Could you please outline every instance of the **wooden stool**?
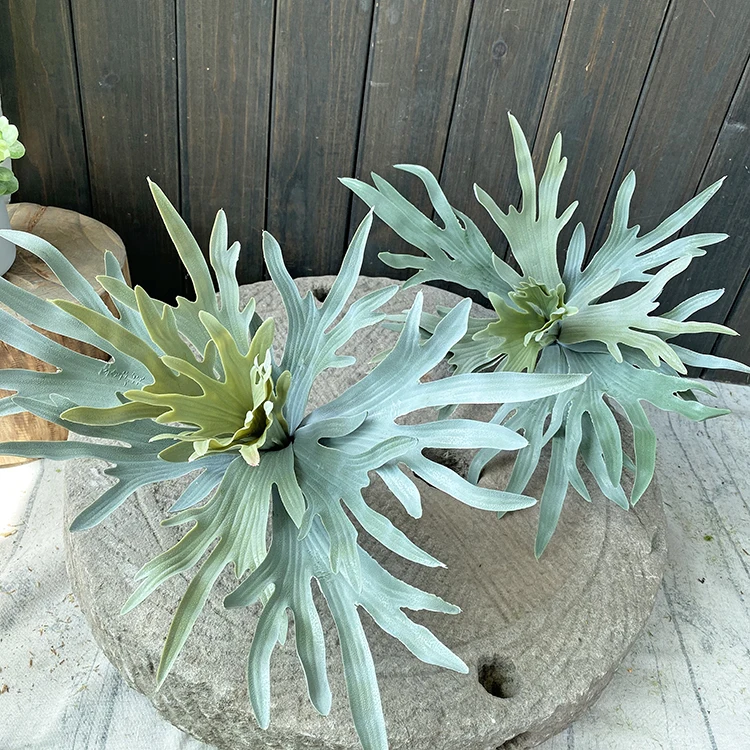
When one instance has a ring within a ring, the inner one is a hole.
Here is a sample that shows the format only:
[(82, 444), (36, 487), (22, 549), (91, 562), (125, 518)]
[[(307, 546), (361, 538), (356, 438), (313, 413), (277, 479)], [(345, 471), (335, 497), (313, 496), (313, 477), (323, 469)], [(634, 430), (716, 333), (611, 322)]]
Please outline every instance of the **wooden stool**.
[[(126, 280), (131, 283), (124, 244), (118, 235), (104, 224), (73, 211), (27, 203), (9, 204), (8, 209), (12, 229), (26, 231), (45, 239), (60, 251), (92, 285), (108, 306), (112, 306), (107, 294), (94, 278), (104, 272), (104, 253), (107, 249), (118, 259)], [(43, 299), (73, 299), (47, 266), (36, 256), (19, 247), (16, 259), (4, 278)], [(51, 440), (66, 440), (67, 430), (28, 413), (0, 417), (0, 441)], [(54, 372), (55, 368), (0, 341), (0, 368), (24, 368), (44, 372)], [(105, 359), (109, 356), (86, 344), (46, 331), (40, 332), (72, 349), (88, 355)], [(0, 456), (0, 466), (18, 465), (34, 459)], [(0, 303), (1, 307), (16, 317), (20, 316)], [(11, 391), (0, 390), (0, 396), (10, 395)]]

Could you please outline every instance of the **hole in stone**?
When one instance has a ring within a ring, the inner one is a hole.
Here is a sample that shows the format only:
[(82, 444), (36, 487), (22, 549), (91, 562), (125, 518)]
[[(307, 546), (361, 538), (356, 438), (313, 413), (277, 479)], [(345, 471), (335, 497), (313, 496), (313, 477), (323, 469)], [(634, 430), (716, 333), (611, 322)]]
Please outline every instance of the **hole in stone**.
[(488, 693), (498, 698), (507, 699), (516, 696), (520, 689), (520, 683), (516, 667), (513, 661), (506, 657), (495, 656), (482, 662), (478, 665), (478, 681)]
[(531, 742), (532, 736), (530, 732), (524, 732), (508, 740), (496, 748), (496, 750), (524, 750), (529, 747), (532, 747), (537, 743)]
[(311, 290), (314, 298), (320, 302), (323, 303), (326, 299), (328, 295), (329, 290), (322, 287), (315, 287)]
[(665, 540), (664, 535), (662, 529), (656, 529), (653, 534), (651, 538), (651, 544), (650, 553), (660, 552), (664, 550), (665, 546)]

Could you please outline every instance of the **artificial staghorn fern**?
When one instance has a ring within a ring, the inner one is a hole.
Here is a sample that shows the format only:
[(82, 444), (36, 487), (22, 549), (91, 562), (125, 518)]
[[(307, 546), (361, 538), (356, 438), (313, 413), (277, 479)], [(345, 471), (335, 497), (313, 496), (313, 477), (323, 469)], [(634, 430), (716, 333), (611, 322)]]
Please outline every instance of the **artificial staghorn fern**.
[[(724, 290), (706, 291), (689, 298), (670, 311), (653, 314), (665, 284), (686, 269), (694, 257), (705, 254), (704, 247), (725, 240), (726, 234), (685, 235), (662, 244), (682, 229), (720, 187), (722, 180), (710, 186), (647, 234), (639, 236), (640, 226), (628, 227), (630, 202), (635, 188), (635, 173), (629, 173), (617, 192), (610, 235), (584, 268), (586, 241), (583, 225), (577, 224), (568, 245), (562, 272), (558, 264), (558, 236), (578, 205), (574, 203), (558, 216), (558, 195), (566, 166), (560, 133), (555, 137), (542, 178), (537, 186), (530, 150), (515, 118), (509, 114), (522, 196), (521, 210), (512, 206), (504, 213), (484, 190), (475, 185), (475, 195), (505, 236), (521, 273), (494, 254), (473, 221), (449, 204), (434, 176), (422, 166), (397, 166), (422, 180), (443, 228), (429, 219), (380, 176), (372, 174), (374, 187), (356, 179), (341, 180), (405, 240), (424, 252), (424, 256), (383, 253), (378, 257), (393, 268), (418, 270), (403, 286), (439, 280), (458, 283), (487, 297), (497, 316), (493, 319), (469, 317), (466, 335), (451, 348), (450, 362), (457, 374), (494, 370), (556, 374), (587, 373), (591, 376), (577, 388), (541, 400), (502, 405), (492, 421), (522, 432), (530, 444), (517, 454), (507, 490), (522, 493), (538, 464), (542, 448), (551, 442), (551, 457), (541, 504), (535, 551), (540, 556), (554, 532), (569, 485), (587, 500), (591, 500), (576, 462), (579, 455), (605, 495), (625, 509), (637, 502), (652, 480), (655, 464), (656, 438), (641, 404), (642, 400), (698, 421), (728, 412), (699, 403), (692, 392), (711, 393), (703, 382), (678, 377), (690, 366), (750, 371), (747, 366), (727, 359), (698, 353), (670, 342), (678, 334), (709, 332), (736, 334), (725, 326), (686, 319), (716, 301)], [(633, 429), (634, 457), (624, 454), (615, 409), (624, 414)], [(477, 481), (485, 465), (499, 452), (494, 449), (482, 449), (471, 464), (470, 479)], [(442, 308), (437, 315), (423, 314), (420, 325), (425, 336), (432, 335), (448, 311)], [(604, 295), (629, 282), (643, 285), (614, 301), (600, 301)], [(629, 499), (621, 482), (624, 467), (635, 473)]]
[[(374, 291), (344, 309), (357, 280), (372, 217), (368, 216), (356, 232), (331, 291), (319, 307), (310, 292), (302, 299), (283, 263), (280, 246), (266, 233), (263, 245), (265, 261), (287, 311), (289, 328), (280, 364), (273, 359), (273, 320), (260, 321), (253, 299), (241, 310), (235, 272), (240, 245), (228, 247), (226, 218), (219, 212), (210, 240), (210, 262), (218, 282), (220, 301), (216, 297), (208, 264), (191, 233), (160, 189), (152, 184), (153, 196), (196, 291), (195, 301), (179, 298), (174, 308), (126, 285), (113, 255), (105, 255), (106, 274), (97, 278), (117, 308), (114, 314), (60, 252), (41, 239), (18, 231), (2, 234), (44, 261), (77, 301), (46, 302), (0, 278), (0, 298), (31, 324), (94, 346), (111, 356), (106, 363), (63, 347), (0, 309), (0, 339), (58, 368), (52, 373), (0, 369), (0, 387), (17, 393), (0, 400), (0, 416), (26, 410), (80, 434), (115, 442), (36, 442), (0, 444), (0, 453), (57, 460), (87, 456), (110, 462), (105, 472), (118, 481), (73, 520), (72, 530), (87, 529), (104, 520), (143, 485), (196, 473), (163, 522), (167, 525), (190, 525), (180, 542), (143, 566), (137, 576), (139, 585), (123, 607), (124, 613), (140, 604), (169, 577), (198, 567), (175, 612), (157, 672), (158, 685), (168, 676), (219, 575), (231, 564), (240, 585), (224, 602), (230, 608), (262, 601), (263, 609), (252, 640), (247, 671), (250, 700), (260, 726), (270, 722), (270, 661), (275, 644), (285, 639), (290, 609), (294, 618), (296, 644), (313, 706), (324, 715), (331, 707), (323, 634), (310, 585), (317, 580), (339, 632), (345, 679), (355, 725), (365, 750), (384, 750), (387, 740), (375, 671), (358, 612), (359, 606), (422, 661), (466, 673), (467, 666), (428, 630), (407, 618), (404, 609), (457, 613), (458, 608), (393, 577), (359, 546), (357, 530), (346, 511), (382, 545), (411, 561), (431, 567), (441, 564), (366, 503), (361, 494), (375, 471), (412, 516), (421, 516), (420, 492), (404, 468), (470, 506), (500, 512), (527, 507), (535, 501), (521, 494), (480, 488), (422, 454), (426, 448), (519, 449), (527, 441), (502, 425), (455, 419), (402, 426), (395, 419), (422, 408), (465, 402), (512, 403), (553, 396), (586, 380), (584, 375), (482, 373), (430, 382), (420, 380), (465, 336), (469, 310), (468, 300), (443, 316), (426, 343), (421, 337), (422, 300), (417, 297), (391, 354), (336, 399), (306, 414), (312, 383), (328, 368), (350, 366), (355, 360), (336, 353), (356, 331), (384, 320), (378, 309), (398, 291), (396, 286)], [(266, 549), (268, 514), (272, 513), (272, 539)]]

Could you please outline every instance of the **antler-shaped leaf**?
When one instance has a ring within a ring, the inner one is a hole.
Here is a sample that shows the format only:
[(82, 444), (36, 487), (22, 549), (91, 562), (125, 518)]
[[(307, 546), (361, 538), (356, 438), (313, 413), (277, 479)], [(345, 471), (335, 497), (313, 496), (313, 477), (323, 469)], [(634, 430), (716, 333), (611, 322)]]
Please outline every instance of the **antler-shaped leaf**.
[[(159, 186), (149, 180), (149, 186), (161, 216), (195, 289), (196, 299), (191, 301), (179, 295), (176, 307), (171, 309), (178, 329), (193, 345), (197, 350), (202, 352), (209, 340), (209, 335), (200, 318), (200, 312), (209, 313), (230, 331), (240, 351), (246, 353), (250, 339), (262, 321), (255, 315), (255, 300), (250, 300), (243, 310), (239, 310), (239, 293), (235, 273), (241, 245), (237, 242), (228, 247), (226, 216), (222, 210), (217, 213), (210, 239), (210, 261), (216, 275), (220, 294), (217, 299), (208, 265), (194, 237), (185, 223)], [(109, 273), (97, 279), (108, 293), (123, 306), (138, 311), (138, 305), (135, 292), (126, 285), (122, 279), (112, 279)], [(162, 301), (152, 300), (157, 313), (162, 315), (166, 306)]]
[(327, 368), (348, 366), (353, 363), (352, 358), (336, 354), (338, 350), (360, 329), (382, 321), (385, 315), (375, 312), (399, 290), (395, 285), (373, 291), (352, 304), (340, 322), (334, 324), (350, 296), (357, 281), (372, 217), (368, 215), (357, 230), (345, 255), (340, 272), (322, 305), (318, 308), (311, 291), (302, 299), (284, 264), (279, 245), (271, 235), (265, 232), (263, 244), (264, 256), (270, 275), (281, 295), (288, 317), (288, 331), (281, 368), (291, 373), (291, 384), (287, 400), (286, 414), (292, 431), (296, 429), (302, 419), (312, 385), (316, 377)]
[(686, 373), (686, 368), (676, 350), (656, 333), (668, 334), (671, 338), (680, 334), (710, 332), (737, 335), (735, 331), (723, 325), (695, 321), (685, 322), (666, 317), (648, 315), (659, 305), (657, 299), (667, 282), (686, 269), (692, 260), (692, 256), (684, 256), (671, 262), (658, 272), (634, 294), (618, 300), (586, 306), (563, 322), (558, 339), (561, 344), (576, 344), (588, 341), (602, 341), (616, 361), (622, 362), (621, 344), (641, 350), (657, 368), (661, 359), (676, 371)]
[(270, 724), (270, 660), (276, 644), (287, 632), (287, 608), (294, 616), (297, 652), (306, 676), (310, 700), (321, 714), (327, 715), (331, 706), (331, 694), (326, 671), (325, 644), (319, 617), (312, 597), (311, 584), (314, 578), (323, 593), (339, 633), (346, 685), (355, 725), (363, 746), (369, 750), (387, 750), (388, 744), (374, 664), (358, 612), (359, 605), (366, 610), (381, 628), (399, 640), (422, 661), (464, 673), (469, 672), (467, 666), (426, 628), (411, 621), (402, 609), (425, 610), (454, 614), (461, 610), (439, 598), (408, 585), (389, 574), (374, 559), (358, 548), (359, 564), (369, 585), (357, 590), (343, 573), (331, 573), (327, 563), (331, 555), (327, 534), (317, 519), (303, 540), (298, 539), (296, 528), (280, 503), (274, 502), (273, 540), (269, 553), (260, 567), (224, 600), (228, 607), (247, 606), (257, 601), (270, 586), (274, 589), (257, 624), (248, 663), (248, 681), (250, 698), (258, 723), (265, 728)]
[(523, 133), (515, 117), (509, 113), (509, 117), (517, 164), (517, 173), (522, 192), (521, 211), (511, 206), (505, 214), (484, 190), (475, 185), (475, 193), (478, 200), (488, 212), (508, 240), (513, 255), (522, 269), (525, 279), (534, 279), (552, 289), (562, 282), (557, 263), (557, 244), (559, 233), (570, 219), (577, 206), (577, 201), (571, 205), (557, 218), (557, 207), (559, 191), (566, 168), (567, 159), (561, 156), (562, 138), (559, 133), (554, 139), (538, 190), (530, 151)]
[[(693, 401), (687, 394), (694, 390), (708, 392), (704, 385), (675, 377), (689, 365), (750, 371), (747, 365), (691, 351), (670, 341), (679, 334), (705, 332), (735, 334), (725, 326), (686, 319), (721, 296), (722, 289), (698, 294), (666, 313), (653, 315), (665, 283), (686, 269), (693, 258), (705, 254), (704, 247), (722, 241), (727, 235), (711, 233), (684, 236), (665, 242), (687, 224), (719, 188), (721, 180), (703, 191), (653, 230), (639, 238), (640, 226), (629, 227), (629, 209), (636, 177), (629, 173), (617, 193), (611, 230), (604, 244), (584, 269), (586, 238), (582, 224), (574, 228), (561, 274), (557, 261), (559, 232), (572, 215), (575, 203), (557, 216), (558, 195), (566, 164), (559, 134), (553, 142), (543, 176), (537, 187), (530, 151), (517, 121), (509, 116), (522, 193), (522, 207), (502, 211), (481, 188), (475, 187), (476, 196), (504, 233), (524, 276), (509, 274), (508, 265), (490, 253), (468, 253), (456, 243), (453, 256), (433, 251), (443, 232), (385, 182), (373, 175), (374, 187), (350, 180), (344, 182), (402, 237), (429, 254), (429, 259), (381, 254), (388, 265), (418, 269), (407, 284), (440, 279), (484, 292), (496, 312), (495, 319), (470, 318), (469, 332), (452, 345), (450, 359), (459, 380), (469, 372), (490, 369), (564, 374), (592, 372), (591, 379), (575, 388), (534, 402), (513, 404), (508, 398), (492, 421), (523, 432), (530, 444), (519, 452), (507, 491), (522, 492), (538, 463), (542, 447), (551, 443), (550, 465), (542, 499), (536, 550), (540, 555), (554, 530), (568, 486), (589, 497), (576, 465), (580, 454), (604, 494), (625, 508), (629, 503), (621, 483), (623, 465), (635, 472), (632, 504), (643, 494), (653, 475), (655, 439), (640, 403), (643, 399), (697, 420), (725, 413)], [(635, 433), (635, 460), (623, 457), (620, 434), (608, 397), (620, 403)], [(453, 212), (434, 178), (419, 167), (410, 167), (429, 187), (430, 199), (443, 221)], [(447, 311), (438, 309), (437, 315), (423, 314), (420, 323), (422, 335), (434, 335)], [(599, 302), (600, 297), (618, 286), (633, 281), (643, 286), (615, 301)], [(477, 482), (481, 469), (498, 451), (484, 447), (474, 461), (469, 478)], [(511, 288), (491, 290), (485, 282), (493, 268)], [(392, 469), (386, 475), (399, 490), (404, 486)], [(388, 325), (404, 326), (404, 316), (392, 316)], [(483, 396), (477, 388), (474, 399), (479, 402)], [(406, 222), (417, 213), (422, 219)], [(473, 246), (486, 247), (479, 239)]]
[[(19, 408), (85, 436), (119, 442), (124, 445), (105, 444), (98, 442), (82, 442), (70, 440), (63, 442), (37, 441), (0, 443), (0, 454), (56, 460), (64, 460), (80, 457), (100, 458), (114, 465), (103, 471), (118, 482), (106, 491), (74, 519), (70, 529), (76, 531), (91, 528), (104, 520), (136, 491), (145, 485), (180, 477), (203, 468), (211, 475), (218, 471), (223, 474), (229, 462), (224, 456), (210, 457), (191, 464), (166, 462), (160, 459), (152, 443), (153, 438), (165, 428), (147, 420), (105, 427), (78, 424), (69, 422), (58, 416), (74, 404), (66, 398), (52, 395), (47, 401), (19, 396), (14, 396)], [(202, 500), (211, 490), (207, 489), (204, 495), (195, 497), (194, 502)]]
[[(682, 396), (691, 390), (713, 395), (703, 382), (669, 375), (648, 368), (648, 359), (628, 350), (624, 362), (616, 363), (606, 351), (577, 351), (568, 347), (552, 347), (544, 351), (536, 372), (562, 373), (581, 372), (591, 373), (588, 380), (579, 388), (526, 405), (507, 403), (492, 420), (523, 433), (530, 446), (519, 452), (507, 487), (508, 491), (523, 492), (538, 464), (543, 447), (552, 440), (552, 455), (542, 498), (539, 527), (535, 549), (537, 556), (542, 554), (554, 531), (569, 484), (586, 500), (591, 499), (577, 467), (576, 457), (580, 453), (604, 495), (626, 509), (640, 499), (652, 480), (656, 455), (656, 437), (641, 403), (646, 401), (666, 411), (672, 411), (694, 420), (701, 420), (726, 414), (728, 410), (708, 406)], [(631, 466), (635, 475), (629, 500), (621, 485), (623, 465), (631, 465), (630, 457), (624, 457), (619, 428), (607, 398), (617, 402), (633, 430), (634, 454)], [(498, 452), (486, 449), (478, 452), (470, 468), (469, 479), (477, 481), (484, 467)]]
[(408, 287), (416, 284), (451, 277), (467, 288), (475, 289), (486, 295), (492, 292), (501, 293), (509, 291), (520, 278), (512, 268), (500, 261), (493, 267), (491, 249), (472, 220), (450, 206), (435, 177), (425, 167), (401, 164), (395, 168), (414, 174), (424, 183), (434, 207), (444, 224), (444, 228), (439, 227), (411, 204), (387, 182), (376, 174), (371, 173), (375, 188), (355, 179), (342, 178), (341, 182), (358, 195), (381, 218), (404, 239), (424, 252), (427, 257), (387, 253), (379, 253), (381, 260), (393, 268), (415, 268), (420, 270), (403, 286)]
[(195, 566), (214, 542), (214, 547), (190, 583), (173, 617), (157, 672), (157, 685), (164, 681), (186, 641), (198, 616), (202, 610), (216, 581), (228, 564), (233, 563), (235, 577), (239, 580), (246, 572), (254, 570), (266, 557), (266, 530), (272, 488), (276, 486), (284, 507), (298, 522), (305, 507), (301, 491), (294, 481), (293, 458), (291, 447), (276, 451), (270, 451), (258, 467), (250, 467), (241, 459), (236, 459), (229, 465), (215, 494), (206, 504), (196, 509), (184, 510), (162, 522), (166, 526), (189, 523), (195, 524), (177, 544), (145, 565), (135, 577), (142, 582), (123, 606), (123, 614), (137, 606), (166, 580)]

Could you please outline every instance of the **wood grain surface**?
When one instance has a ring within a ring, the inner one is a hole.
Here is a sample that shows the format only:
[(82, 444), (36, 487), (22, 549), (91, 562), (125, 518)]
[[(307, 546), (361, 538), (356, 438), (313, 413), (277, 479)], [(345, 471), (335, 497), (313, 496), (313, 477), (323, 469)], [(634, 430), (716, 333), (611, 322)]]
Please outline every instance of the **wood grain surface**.
[[(364, 99), (356, 175), (368, 181), (372, 171), (383, 175), (413, 202), (424, 210), (431, 208), (423, 187), (415, 177), (391, 169), (392, 165), (403, 161), (407, 153), (409, 162), (424, 165), (436, 174), (440, 172), (462, 61), (472, 5), (471, 0), (439, 0), (435, 2), (412, 2), (408, 0), (382, 0), (376, 4), (368, 78)], [(371, 248), (363, 265), (362, 274), (370, 276), (380, 275), (384, 268), (374, 249), (396, 252), (410, 249), (408, 245), (379, 221), (373, 228), (369, 241)], [(361, 200), (353, 200), (348, 232), (351, 237), (368, 210)]]
[[(714, 334), (695, 335), (685, 338), (685, 345), (702, 352), (711, 352), (713, 347), (741, 360), (747, 356), (750, 321), (732, 308), (736, 301), (739, 307), (747, 302), (741, 290), (748, 276), (748, 249), (750, 245), (750, 212), (746, 193), (750, 190), (750, 66), (749, 61), (724, 121), (698, 189), (703, 189), (722, 177), (727, 177), (723, 187), (685, 231), (698, 232), (731, 231), (728, 241), (707, 249), (707, 256), (695, 260), (684, 274), (670, 282), (665, 291), (667, 308), (673, 303), (688, 296), (699, 284), (709, 288), (724, 288), (726, 293), (716, 303), (701, 313), (700, 319), (727, 324), (744, 334), (742, 339), (732, 339)], [(747, 376), (726, 372), (726, 379), (742, 382), (748, 382)]]
[(541, 746), (539, 750), (665, 750), (745, 750), (750, 736), (750, 651), (747, 638), (750, 628), (748, 597), (750, 570), (750, 476), (747, 471), (747, 457), (750, 453), (750, 387), (715, 383), (716, 404), (732, 410), (731, 415), (694, 424), (649, 406), (648, 413), (658, 437), (657, 473), (667, 516), (669, 560), (654, 610), (642, 636), (605, 693), (589, 713), (562, 734)]
[(456, 100), (452, 115), (441, 173), (441, 183), (453, 204), (475, 220), (495, 251), (503, 256), (506, 242), (486, 212), (477, 204), (473, 194), (473, 184), (477, 183), (502, 204), (517, 200), (519, 192), (515, 175), (515, 163), (507, 114), (510, 110), (521, 122), (530, 138), (534, 138), (542, 112), (568, 5), (568, 0), (528, 0), (524, 3), (475, 0)]
[(336, 176), (352, 174), (355, 162), (357, 138), (370, 39), (373, 5), (369, 0), (330, 0), (302, 3), (291, 0), (277, 0), (274, 57), (274, 74), (271, 124), (266, 227), (284, 247), (286, 263), (292, 276), (332, 273), (338, 269), (345, 245), (350, 194), (336, 182)]
[(131, 268), (137, 282), (151, 289), (158, 288), (163, 298), (173, 300), (175, 295), (184, 292), (184, 274), (146, 183), (147, 176), (156, 181), (174, 204), (181, 209), (177, 98), (177, 61), (175, 3), (171, 0), (134, 0), (125, 3), (76, 0), (72, 5), (75, 35), (94, 216), (115, 230), (123, 239), (128, 249)]
[(222, 207), (227, 215), (230, 237), (242, 242), (243, 248), (238, 267), (238, 278), (241, 284), (262, 278), (261, 235), (265, 226), (266, 188), (273, 53), (274, 3), (267, 0), (234, 0), (218, 3), (207, 0), (187, 0), (177, 5), (180, 93), (180, 131), (181, 141), (183, 214), (203, 248), (208, 248), (208, 241), (217, 210)]
[(631, 168), (636, 170), (638, 180), (631, 211), (633, 222), (648, 230), (694, 195), (743, 72), (750, 48), (750, 7), (745, 0), (706, 0), (706, 2), (672, 2), (652, 59), (647, 85), (642, 91), (600, 223), (599, 238), (610, 219), (616, 188)]
[(628, 131), (669, 2), (665, 0), (621, 0), (617, 3), (575, 2), (571, 4), (564, 27), (533, 151), (536, 173), (541, 175), (555, 135), (561, 131), (563, 138), (563, 152), (568, 161), (566, 175), (560, 194), (560, 212), (572, 202), (583, 197), (570, 223), (561, 234), (560, 250), (566, 247), (576, 222), (583, 222), (589, 241), (594, 234)]
[[(48, 241), (59, 250), (92, 285), (103, 300), (109, 304), (109, 297), (94, 277), (104, 272), (104, 252), (108, 250), (118, 259), (125, 276), (129, 281), (129, 269), (124, 245), (116, 233), (100, 222), (72, 211), (27, 203), (11, 204), (8, 208), (12, 229), (30, 232)], [(42, 299), (74, 299), (46, 265), (30, 252), (19, 247), (15, 263), (4, 276), (7, 280)], [(18, 441), (25, 440), (65, 440), (69, 431), (26, 412), (0, 418), (0, 440)], [(42, 372), (54, 372), (56, 368), (0, 341), (0, 367), (29, 369)], [(63, 345), (89, 356), (107, 359), (108, 355), (87, 344), (47, 331), (36, 329)], [(27, 459), (0, 455), (0, 467), (25, 463)], [(16, 317), (20, 316), (0, 303), (0, 307)], [(9, 391), (0, 390), (0, 396), (10, 395)]]
[[(390, 168), (393, 163), (423, 163), (438, 174), (451, 202), (478, 222), (493, 248), (504, 256), (507, 244), (472, 193), (476, 181), (505, 208), (519, 198), (507, 112), (514, 112), (531, 142), (537, 167), (556, 133), (562, 131), (569, 172), (562, 188), (563, 201), (580, 200), (575, 219), (585, 222), (590, 253), (601, 244), (610, 222), (615, 191), (631, 168), (638, 174), (631, 219), (648, 231), (715, 178), (728, 174), (726, 184), (689, 230), (725, 232), (731, 236), (665, 289), (664, 308), (707, 288), (725, 287), (727, 293), (707, 315), (711, 321), (732, 321), (744, 338), (730, 342), (709, 335), (686, 342), (704, 351), (730, 351), (743, 362), (750, 358), (750, 317), (746, 314), (750, 263), (745, 206), (750, 202), (748, 81), (750, 54), (750, 3), (745, 0), (532, 0), (520, 3), (507, 0), (323, 0), (305, 3), (282, 0), (210, 3), (205, 0), (136, 0), (130, 3), (102, 3), (95, 0), (9, 0), (0, 6), (0, 27), (7, 30), (0, 53), (0, 89), (6, 114), (19, 125), (29, 153), (17, 165), (22, 200), (71, 208), (104, 221), (125, 239), (135, 280), (166, 301), (191, 290), (145, 185), (147, 174), (156, 180), (191, 223), (204, 250), (216, 210), (227, 210), (231, 237), (245, 246), (238, 268), (241, 283), (264, 277), (260, 231), (266, 228), (280, 240), (294, 275), (334, 273), (364, 208), (336, 179), (377, 170), (427, 208), (420, 184)], [(404, 249), (403, 243), (376, 221), (364, 265), (366, 274), (384, 273), (377, 252)]]
[(13, 162), (13, 170), (22, 185), (26, 199), (42, 204), (77, 210), (87, 215), (91, 213), (91, 191), (82, 114), (69, 0), (9, 0), (0, 4), (0, 27), (4, 41), (0, 46), (0, 89), (4, 113), (21, 128), (20, 138), (27, 150), (25, 158)]

